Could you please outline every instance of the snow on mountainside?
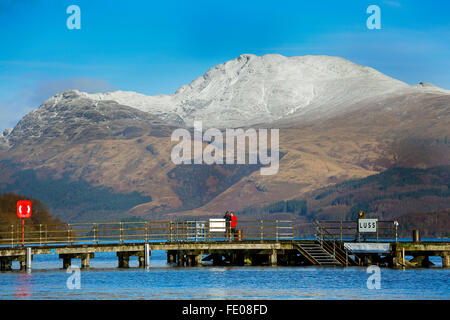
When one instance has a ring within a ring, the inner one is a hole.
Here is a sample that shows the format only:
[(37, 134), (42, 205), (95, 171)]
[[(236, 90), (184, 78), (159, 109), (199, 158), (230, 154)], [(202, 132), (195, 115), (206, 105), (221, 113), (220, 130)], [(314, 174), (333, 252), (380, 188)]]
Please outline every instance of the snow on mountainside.
[(83, 132), (77, 125), (83, 124), (83, 128), (93, 123), (104, 134), (112, 128), (110, 121), (121, 121), (120, 127), (127, 125), (121, 118), (128, 119), (130, 127), (132, 119), (144, 119), (151, 122), (155, 120), (147, 117), (155, 116), (167, 124), (178, 126), (193, 125), (194, 120), (202, 120), (204, 127), (228, 128), (270, 123), (277, 121), (294, 121), (330, 117), (349, 110), (352, 106), (365, 105), (382, 100), (388, 96), (424, 92), (428, 93), (449, 94), (450, 92), (427, 83), (411, 86), (383, 74), (369, 67), (358, 65), (340, 57), (322, 56), (309, 56), (287, 57), (276, 54), (260, 56), (245, 54), (237, 58), (216, 66), (187, 85), (182, 86), (172, 95), (147, 96), (136, 92), (118, 91), (103, 93), (90, 94), (76, 90), (69, 90), (55, 95), (24, 117), (11, 133), (0, 137), (0, 148), (6, 148), (22, 138), (64, 134), (71, 138), (80, 136)]
[(95, 100), (113, 100), (123, 105), (127, 105), (165, 118), (169, 115), (177, 115), (191, 126), (194, 120), (202, 120), (207, 125), (213, 127), (235, 127), (275, 121), (296, 113), (303, 113), (316, 110), (325, 113), (336, 112), (335, 107), (344, 104), (352, 104), (363, 99), (409, 87), (407, 84), (389, 77), (371, 68), (355, 64), (341, 57), (316, 56), (285, 57), (277, 54), (261, 56), (245, 54), (237, 58), (212, 68), (206, 73), (189, 84), (181, 87), (172, 95), (148, 96), (133, 92), (119, 91), (95, 94), (79, 93), (86, 97)]

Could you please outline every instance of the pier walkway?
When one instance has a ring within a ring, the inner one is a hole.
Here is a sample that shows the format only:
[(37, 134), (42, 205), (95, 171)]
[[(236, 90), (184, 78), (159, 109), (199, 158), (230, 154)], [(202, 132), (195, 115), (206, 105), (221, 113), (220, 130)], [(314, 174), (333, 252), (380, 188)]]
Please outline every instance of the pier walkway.
[[(109, 252), (116, 252), (119, 268), (129, 268), (130, 257), (137, 257), (140, 267), (150, 266), (151, 252), (155, 250), (165, 250), (167, 254), (167, 262), (179, 266), (199, 266), (208, 260), (214, 265), (279, 265), (306, 266), (310, 265), (343, 267), (375, 264), (390, 267), (426, 267), (431, 266), (428, 256), (442, 256), (443, 267), (449, 267), (450, 242), (397, 242), (397, 224), (392, 221), (379, 221), (376, 233), (358, 233), (355, 221), (324, 221), (315, 223), (315, 239), (296, 239), (292, 222), (279, 220), (239, 221), (237, 230), (234, 232), (217, 218), (206, 221), (161, 221), (94, 223), (47, 225), (26, 225), (23, 235), (20, 225), (0, 226), (0, 271), (12, 270), (12, 261), (18, 261), (21, 269), (31, 269), (33, 256), (45, 254), (57, 254), (62, 261), (62, 268), (69, 268), (73, 259), (81, 259), (81, 268), (88, 268), (96, 253)], [(407, 256), (413, 256), (411, 260), (406, 260)]]

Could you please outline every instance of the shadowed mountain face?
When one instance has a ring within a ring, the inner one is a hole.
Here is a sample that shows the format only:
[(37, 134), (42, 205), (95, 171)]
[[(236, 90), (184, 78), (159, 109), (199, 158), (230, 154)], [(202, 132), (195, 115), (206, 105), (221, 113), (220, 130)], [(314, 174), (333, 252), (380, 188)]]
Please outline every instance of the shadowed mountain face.
[[(107, 220), (130, 216), (195, 215), (208, 215), (255, 206), (264, 206), (281, 200), (302, 199), (316, 190), (352, 179), (362, 179), (393, 167), (431, 168), (447, 166), (450, 162), (449, 134), (450, 128), (450, 94), (446, 91), (427, 84), (412, 87), (367, 68), (336, 57), (289, 58), (278, 56), (243, 56), (211, 69), (204, 76), (181, 88), (174, 95), (149, 97), (135, 93), (119, 92), (91, 95), (76, 91), (67, 91), (55, 95), (24, 117), (11, 132), (7, 132), (0, 140), (4, 148), (0, 152), (0, 191), (28, 192), (45, 200), (55, 214), (67, 221)], [(261, 176), (258, 165), (174, 165), (171, 160), (171, 149), (177, 142), (170, 141), (172, 132), (195, 120), (202, 120), (205, 128), (216, 124), (229, 126), (261, 124), (255, 127), (280, 129), (280, 167), (277, 175)], [(350, 214), (352, 205), (339, 210), (339, 216)], [(426, 197), (421, 197), (421, 204), (428, 201)], [(284, 96), (286, 104), (282, 109)]]

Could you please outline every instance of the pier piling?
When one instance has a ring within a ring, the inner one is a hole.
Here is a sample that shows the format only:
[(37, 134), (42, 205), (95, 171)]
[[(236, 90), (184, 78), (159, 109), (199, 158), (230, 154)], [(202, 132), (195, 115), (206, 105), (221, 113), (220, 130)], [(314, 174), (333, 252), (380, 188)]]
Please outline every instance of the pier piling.
[(118, 260), (118, 267), (121, 268), (128, 268), (129, 266), (129, 256), (127, 252), (117, 252)]
[(441, 255), (442, 261), (442, 267), (445, 268), (450, 268), (450, 254), (449, 252), (445, 252)]
[(150, 247), (148, 243), (147, 242), (144, 246), (144, 259), (143, 264), (144, 262), (144, 267), (149, 267), (150, 265), (150, 258), (151, 254)]
[(274, 248), (274, 250), (272, 250), (272, 252), (270, 256), (270, 263), (272, 266), (276, 266), (277, 264), (277, 252)]
[(27, 271), (30, 271), (31, 269), (32, 256), (32, 252), (30, 247), (27, 247), (26, 250), (26, 266), (25, 266)]

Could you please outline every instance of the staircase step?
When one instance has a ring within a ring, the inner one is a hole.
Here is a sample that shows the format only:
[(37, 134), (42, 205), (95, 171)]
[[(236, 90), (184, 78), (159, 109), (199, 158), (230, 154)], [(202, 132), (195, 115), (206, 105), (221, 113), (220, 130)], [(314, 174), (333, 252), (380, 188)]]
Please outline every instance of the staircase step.
[(327, 266), (336, 266), (341, 265), (339, 261), (319, 244), (315, 243), (316, 244), (301, 244), (303, 245), (298, 244), (298, 247), (305, 252), (320, 265)]

